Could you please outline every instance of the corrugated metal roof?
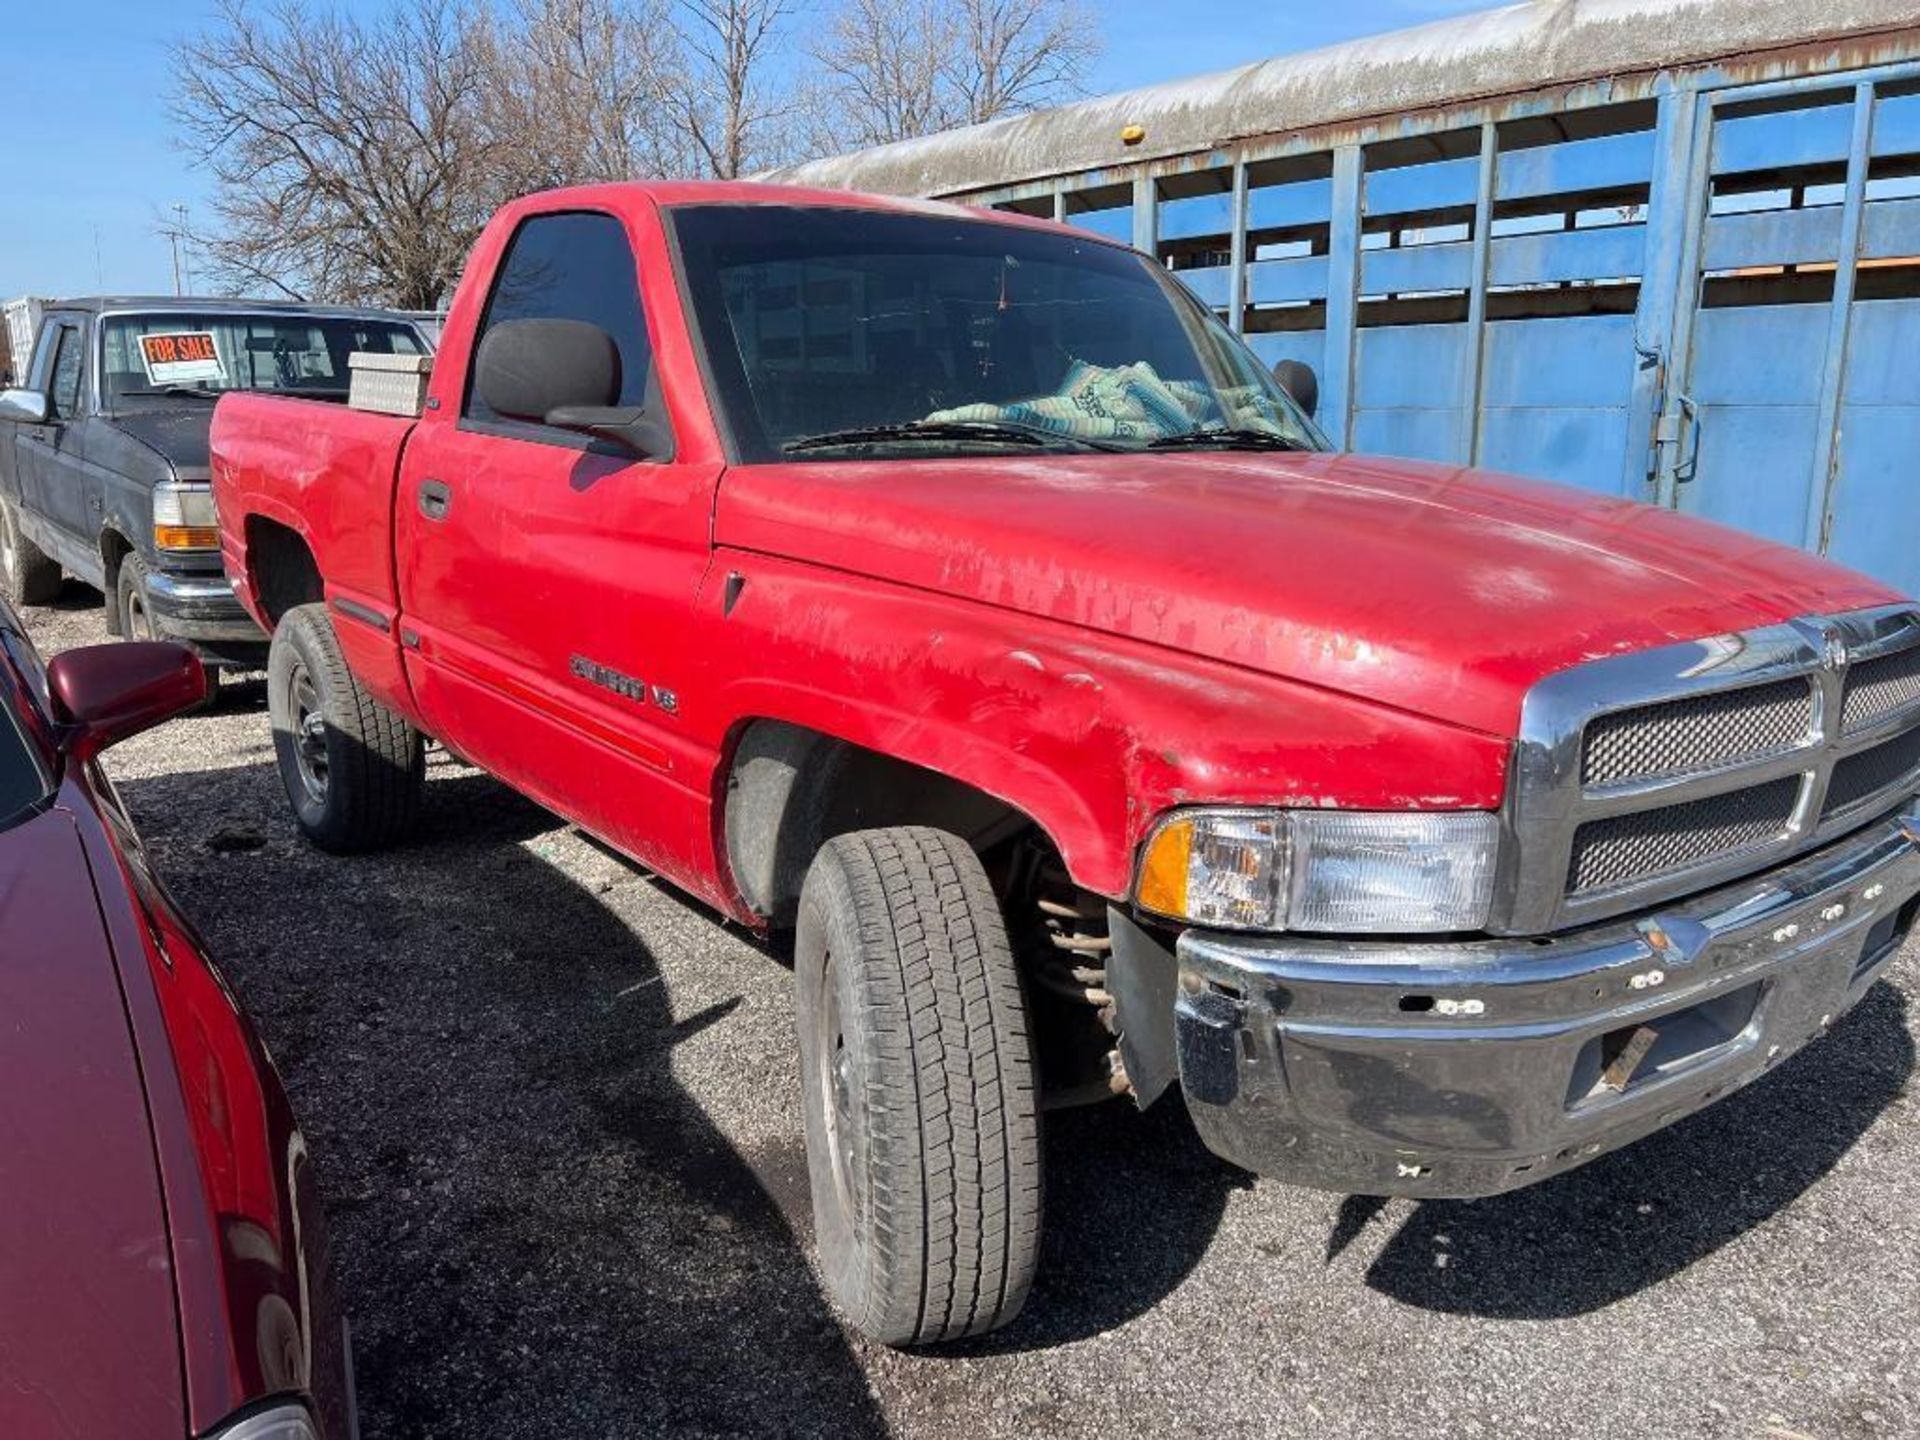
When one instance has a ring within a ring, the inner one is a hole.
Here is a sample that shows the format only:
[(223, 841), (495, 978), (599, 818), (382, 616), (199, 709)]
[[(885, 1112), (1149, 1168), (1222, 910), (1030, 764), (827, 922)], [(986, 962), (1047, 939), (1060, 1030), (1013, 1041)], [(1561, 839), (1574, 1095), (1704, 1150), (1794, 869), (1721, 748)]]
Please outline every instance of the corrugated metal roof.
[[(950, 195), (1153, 158), (1201, 152), (1248, 137), (1302, 130), (1479, 98), (1516, 94), (1618, 74), (1638, 73), (1920, 25), (1915, 0), (1530, 0), (1517, 4), (1202, 76), (1135, 89), (1048, 110), (785, 168), (763, 178), (799, 184), (914, 195)], [(1134, 123), (1147, 129), (1143, 144), (1123, 148), (1119, 132)]]

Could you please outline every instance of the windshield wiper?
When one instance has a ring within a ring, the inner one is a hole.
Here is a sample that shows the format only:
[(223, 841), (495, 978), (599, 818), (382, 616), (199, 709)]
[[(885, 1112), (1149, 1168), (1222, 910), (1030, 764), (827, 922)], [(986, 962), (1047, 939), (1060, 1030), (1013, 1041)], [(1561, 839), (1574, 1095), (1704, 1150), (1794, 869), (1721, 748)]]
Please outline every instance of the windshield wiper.
[(785, 453), (870, 444), (931, 441), (977, 441), (1033, 446), (1057, 444), (1092, 450), (1117, 450), (1121, 448), (1083, 437), (1055, 433), (1040, 427), (1005, 421), (967, 420), (963, 421), (925, 421), (851, 428), (802, 437), (785, 443), (782, 448)]
[(177, 395), (216, 400), (225, 392), (191, 384), (177, 383), (143, 388), (126, 389), (118, 392), (121, 398), (140, 398)]
[(1205, 448), (1215, 449), (1303, 451), (1311, 448), (1299, 441), (1274, 432), (1251, 428), (1200, 428), (1149, 441), (1148, 449)]

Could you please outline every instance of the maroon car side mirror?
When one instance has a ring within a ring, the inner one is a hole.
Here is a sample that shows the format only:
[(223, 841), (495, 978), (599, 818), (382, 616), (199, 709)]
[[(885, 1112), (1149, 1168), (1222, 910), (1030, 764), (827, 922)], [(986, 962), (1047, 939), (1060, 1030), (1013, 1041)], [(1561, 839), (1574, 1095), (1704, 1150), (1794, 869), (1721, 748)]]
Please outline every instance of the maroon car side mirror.
[(110, 745), (153, 726), (201, 701), (207, 693), (207, 677), (199, 659), (182, 645), (164, 642), (131, 642), (76, 648), (55, 656), (47, 665), (48, 688), (63, 753), (82, 764)]

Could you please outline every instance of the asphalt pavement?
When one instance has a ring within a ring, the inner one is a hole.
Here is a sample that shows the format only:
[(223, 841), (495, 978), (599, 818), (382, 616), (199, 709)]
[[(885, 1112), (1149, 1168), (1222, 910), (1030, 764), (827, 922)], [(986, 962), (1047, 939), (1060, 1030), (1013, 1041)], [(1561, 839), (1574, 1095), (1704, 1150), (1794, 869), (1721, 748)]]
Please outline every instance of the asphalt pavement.
[[(1920, 1437), (1920, 1112), (1913, 1085), (1920, 967), (1913, 950), (1834, 1032), (1750, 1088), (1665, 1133), (1530, 1190), (1479, 1203), (1378, 1202), (1299, 1190), (1238, 1173), (1200, 1148), (1175, 1101), (1141, 1115), (1124, 1103), (1048, 1117), (1044, 1266), (1024, 1317), (993, 1337), (931, 1353), (897, 1354), (851, 1336), (828, 1309), (813, 1269), (785, 958), (473, 769), (434, 752), (422, 834), (402, 851), (333, 859), (299, 840), (274, 768), (261, 680), (228, 680), (218, 705), (115, 748), (107, 764), (169, 884), (254, 1014), (286, 1080), (320, 1171), (355, 1341), (364, 1434), (492, 1440), (704, 1434), (873, 1436), (1792, 1437)], [(72, 585), (59, 605), (24, 613), (45, 652), (106, 638), (97, 595)]]

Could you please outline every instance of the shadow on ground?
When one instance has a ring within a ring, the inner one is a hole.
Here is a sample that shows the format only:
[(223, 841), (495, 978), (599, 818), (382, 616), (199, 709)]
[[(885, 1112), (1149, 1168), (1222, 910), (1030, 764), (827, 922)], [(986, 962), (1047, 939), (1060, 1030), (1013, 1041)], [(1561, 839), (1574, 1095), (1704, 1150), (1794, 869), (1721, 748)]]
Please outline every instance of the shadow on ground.
[[(160, 855), (164, 873), (259, 1019), (309, 1133), (327, 1198), (337, 1267), (354, 1329), (363, 1428), (369, 1437), (633, 1435), (671, 1433), (885, 1433), (855, 1356), (819, 1291), (792, 1225), (671, 1072), (673, 1048), (701, 1028), (727, 1024), (736, 999), (675, 1020), (655, 960), (613, 909), (528, 848), (560, 823), (486, 778), (462, 774), (434, 781), (421, 843), (390, 854), (339, 860), (309, 849), (293, 832), (272, 766), (260, 765), (123, 781), (120, 789)], [(259, 837), (245, 848), (221, 841), (236, 832)]]
[[(1419, 1206), (1368, 1268), (1367, 1283), (1379, 1292), (1426, 1309), (1499, 1318), (1552, 1319), (1599, 1310), (1674, 1275), (1777, 1214), (1827, 1174), (1907, 1086), (1916, 1057), (1901, 993), (1882, 982), (1824, 1038), (1748, 1088), (1668, 1130), (1537, 1186), (1480, 1202), (1429, 1202)], [(1370, 1202), (1355, 1199), (1342, 1208), (1341, 1227), (1365, 1223)]]

